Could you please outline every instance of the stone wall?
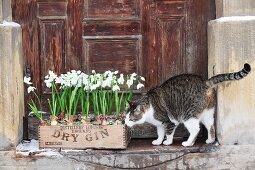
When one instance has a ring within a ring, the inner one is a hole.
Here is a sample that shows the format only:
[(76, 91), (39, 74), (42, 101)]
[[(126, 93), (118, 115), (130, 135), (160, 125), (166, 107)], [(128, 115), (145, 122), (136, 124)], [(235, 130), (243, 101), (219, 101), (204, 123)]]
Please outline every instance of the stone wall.
[(0, 23), (2, 23), (3, 19), (2, 5), (2, 0), (0, 0)]
[[(255, 144), (255, 107), (254, 103), (255, 99), (255, 74), (254, 70), (255, 64), (255, 16), (241, 16), (246, 15), (248, 10), (250, 15), (255, 12), (255, 1), (253, 0), (228, 0), (217, 0), (217, 8), (223, 10), (217, 13), (218, 19), (209, 22), (208, 31), (208, 43), (209, 53), (208, 55), (209, 77), (219, 74), (238, 71), (242, 69), (245, 62), (249, 63), (252, 68), (251, 73), (245, 78), (239, 81), (230, 82), (226, 82), (218, 86), (217, 93), (217, 138), (221, 144)], [(230, 5), (230, 1), (234, 3)], [(231, 16), (233, 15), (239, 15), (237, 16)]]
[(58, 156), (46, 157), (31, 155), (27, 157), (21, 157), (15, 158), (17, 155), (12, 151), (0, 151), (0, 169), (12, 170), (13, 169), (60, 169), (75, 170), (73, 169), (81, 170), (86, 169), (93, 170), (97, 170), (101, 169), (105, 170), (120, 169), (136, 169), (159, 170), (167, 170), (178, 169), (182, 170), (189, 169), (201, 169), (203, 170), (208, 169), (212, 170), (223, 169), (227, 170), (232, 169), (238, 170), (249, 169), (254, 169), (255, 165), (255, 145), (236, 145), (228, 146), (226, 145), (213, 148), (210, 150), (204, 150), (204, 148), (200, 148), (200, 151), (196, 152), (191, 151), (189, 152), (182, 151), (178, 152), (165, 151), (165, 152), (154, 150), (149, 151), (151, 152), (137, 151), (135, 150), (129, 153), (125, 153), (125, 151), (112, 151), (112, 153), (105, 151), (61, 151)]
[(216, 16), (217, 18), (221, 17), (234, 16), (250, 16), (255, 15), (255, 1), (253, 0), (216, 0)]
[(21, 28), (19, 24), (11, 22), (11, 1), (7, 0), (0, 0), (0, 64), (0, 150), (6, 150), (17, 145), (22, 138), (23, 130), (24, 102), (23, 72), (22, 40), (21, 33)]

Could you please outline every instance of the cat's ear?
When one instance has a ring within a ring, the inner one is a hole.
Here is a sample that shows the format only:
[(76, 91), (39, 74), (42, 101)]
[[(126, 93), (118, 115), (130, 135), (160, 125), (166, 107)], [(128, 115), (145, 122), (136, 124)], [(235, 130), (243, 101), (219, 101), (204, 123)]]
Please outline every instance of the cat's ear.
[(138, 111), (145, 112), (145, 107), (147, 107), (143, 104), (137, 106)]

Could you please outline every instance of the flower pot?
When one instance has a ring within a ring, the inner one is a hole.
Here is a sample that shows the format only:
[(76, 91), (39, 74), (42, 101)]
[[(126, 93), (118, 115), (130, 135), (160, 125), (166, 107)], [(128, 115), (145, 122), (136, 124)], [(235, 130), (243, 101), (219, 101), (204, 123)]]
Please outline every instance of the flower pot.
[(101, 149), (126, 149), (130, 141), (131, 136), (128, 128), (124, 125), (98, 125), (87, 124), (83, 125), (73, 125), (67, 126), (69, 125), (49, 126), (39, 126), (39, 148), (47, 148), (80, 149), (86, 149), (90, 148)]

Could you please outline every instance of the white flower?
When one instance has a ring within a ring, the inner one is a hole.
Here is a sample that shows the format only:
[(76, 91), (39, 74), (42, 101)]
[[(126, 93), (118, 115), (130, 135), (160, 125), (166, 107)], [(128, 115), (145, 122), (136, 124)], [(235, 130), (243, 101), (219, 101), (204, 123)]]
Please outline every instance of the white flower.
[(88, 75), (87, 74), (83, 74), (82, 76), (82, 80), (84, 85), (88, 85), (89, 81), (88, 80)]
[(111, 80), (112, 79), (108, 78), (104, 80), (102, 84), (103, 89), (104, 88), (107, 87), (111, 87)]
[(137, 89), (139, 89), (143, 87), (144, 87), (144, 85), (140, 83), (137, 85)]
[(31, 81), (31, 77), (26, 77), (25, 75), (24, 79), (24, 83), (29, 85), (33, 83), (29, 82)]
[(122, 85), (123, 83), (124, 85), (124, 78), (123, 74), (120, 74), (120, 77), (117, 81), (118, 83)]
[(141, 76), (140, 75), (140, 79), (143, 81), (145, 81), (145, 78)]
[(129, 79), (128, 81), (127, 79), (127, 85), (129, 89), (133, 84), (133, 79)]
[(51, 85), (52, 81), (50, 80), (44, 80), (44, 81), (46, 85), (46, 87), (51, 88), (52, 84)]
[(82, 85), (82, 79), (79, 78), (77, 82), (76, 87), (81, 87)]
[(73, 76), (71, 79), (71, 82), (72, 86), (76, 86), (78, 82), (78, 77), (77, 76)]
[(132, 73), (131, 76), (132, 77), (134, 77), (138, 75), (136, 73)]
[(52, 84), (53, 81), (54, 83), (54, 80), (58, 78), (57, 76), (53, 71), (49, 70), (48, 75), (45, 76), (45, 80), (44, 81), (47, 87), (50, 88), (51, 88)]
[(56, 79), (57, 77), (57, 76), (53, 71), (49, 70), (49, 74), (47, 75), (49, 75), (49, 79)]
[(108, 70), (109, 71), (105, 71), (104, 75), (106, 78), (106, 76), (111, 74), (112, 72)]
[(90, 75), (90, 82), (94, 82), (95, 80), (93, 75)]
[(97, 72), (94, 70), (92, 70), (92, 73), (95, 74)]
[(28, 93), (33, 92), (36, 88), (32, 86), (29, 86), (27, 89)]
[(49, 75), (47, 75), (46, 74), (45, 79), (49, 79)]
[[(108, 73), (107, 74), (108, 76), (103, 80), (102, 85), (103, 88), (107, 87), (111, 87), (111, 86), (114, 81), (113, 80), (114, 78), (112, 72), (108, 71), (107, 70)], [(105, 76), (106, 71), (104, 74)]]
[(63, 79), (61, 78), (63, 77), (58, 77), (55, 79), (55, 83), (58, 84), (62, 84)]
[(112, 88), (112, 91), (120, 90), (120, 87), (118, 85), (114, 85)]
[(101, 74), (97, 73), (96, 75), (97, 79), (100, 79), (101, 78)]
[(114, 73), (115, 75), (118, 74), (119, 71), (117, 69)]
[(85, 91), (89, 90), (89, 86), (87, 85), (84, 86), (84, 91)]
[(92, 91), (97, 89), (97, 84), (94, 84), (92, 85), (90, 90)]

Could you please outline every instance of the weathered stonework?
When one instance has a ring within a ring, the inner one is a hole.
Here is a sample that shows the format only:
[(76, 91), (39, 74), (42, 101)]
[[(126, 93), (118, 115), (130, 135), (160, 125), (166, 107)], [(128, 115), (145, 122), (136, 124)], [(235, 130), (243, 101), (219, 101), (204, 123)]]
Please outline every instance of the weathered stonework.
[(3, 20), (11, 22), (12, 20), (12, 15), (11, 2), (13, 1), (9, 0), (0, 0), (1, 1), (0, 3), (2, 3), (2, 16)]
[(255, 1), (253, 0), (216, 0), (216, 16), (217, 18), (221, 17), (234, 16), (242, 16), (255, 15)]
[(234, 145), (230, 146), (227, 145), (223, 146), (216, 146), (207, 148), (205, 147), (200, 147), (192, 149), (188, 148), (182, 148), (177, 152), (173, 149), (167, 149), (165, 150), (158, 146), (149, 151), (140, 150), (126, 151), (102, 151), (98, 150), (72, 151), (61, 151), (57, 157), (42, 157), (33, 155), (33, 153), (26, 157), (17, 157), (14, 151), (2, 152), (0, 150), (0, 169), (69, 169), (87, 169), (91, 170), (102, 169), (106, 170), (119, 169), (146, 169), (150, 170), (183, 169), (210, 169), (214, 170), (221, 169), (254, 169), (255, 165), (255, 145)]
[(219, 86), (217, 92), (217, 135), (218, 139), (221, 144), (255, 144), (255, 104), (254, 106), (255, 96), (254, 92), (255, 86), (255, 70), (254, 72), (255, 64), (255, 16), (253, 17), (225, 17), (209, 22), (208, 37), (209, 49), (209, 56), (208, 54), (209, 61), (208, 65), (209, 69), (209, 77), (218, 74), (238, 71), (243, 68), (243, 64), (247, 62), (251, 65), (252, 69), (250, 74), (245, 78), (239, 81), (226, 82)]
[(0, 0), (0, 23), (2, 23), (3, 19), (2, 5), (2, 0)]
[(4, 150), (9, 149), (14, 146), (22, 139), (23, 129), (24, 103), (24, 98), (23, 75), (23, 64), (22, 47), (21, 28), (18, 24), (10, 22), (3, 22), (3, 24), (0, 24), (0, 150)]

